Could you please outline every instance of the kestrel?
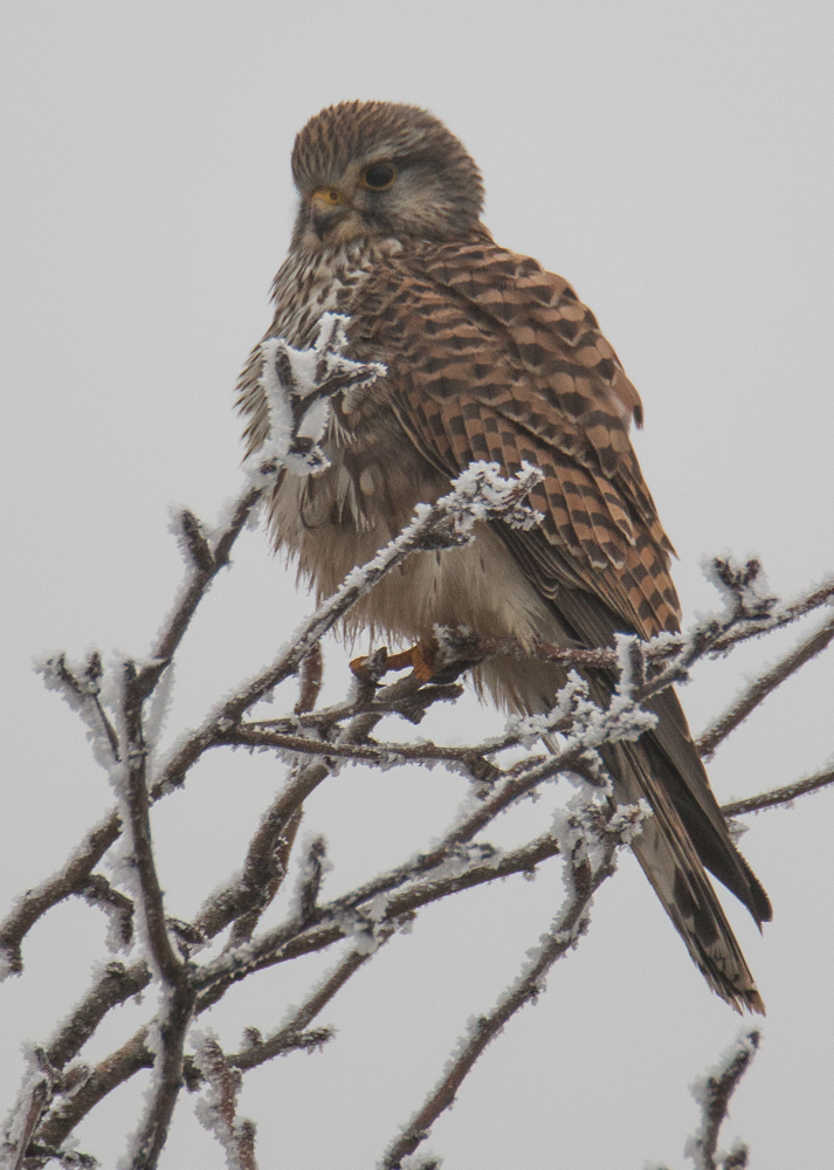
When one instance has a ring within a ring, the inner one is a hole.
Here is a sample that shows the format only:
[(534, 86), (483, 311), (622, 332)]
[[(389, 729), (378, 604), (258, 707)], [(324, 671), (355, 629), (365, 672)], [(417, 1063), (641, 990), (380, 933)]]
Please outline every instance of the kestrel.
[[(347, 102), (322, 110), (296, 136), (291, 167), (300, 199), (290, 250), (274, 281), (275, 316), (266, 337), (282, 337), (297, 348), (311, 345), (323, 311), (347, 314), (350, 358), (384, 362), (388, 373), (361, 394), (336, 399), (324, 446), (331, 466), (315, 478), (283, 473), (269, 502), (275, 544), (290, 551), (321, 597), (333, 591), (351, 568), (368, 560), (406, 524), (418, 502), (432, 503), (449, 490), (450, 480), (475, 460), (493, 461), (511, 475), (527, 460), (544, 474), (530, 501), (543, 518), (532, 532), (486, 523), (465, 548), (415, 554), (364, 598), (350, 614), (351, 629), (366, 628), (396, 638), (429, 642), (435, 623), (466, 626), (483, 635), (571, 646), (606, 646), (622, 631), (646, 638), (679, 628), (679, 603), (669, 572), (671, 550), (629, 439), (629, 424), (642, 422), (641, 400), (592, 314), (564, 279), (545, 271), (535, 260), (499, 247), (479, 219), (484, 198), (481, 174), (461, 143), (436, 118), (418, 107), (378, 102)], [(636, 742), (620, 742), (602, 750), (620, 800), (646, 799), (653, 813), (632, 846), (649, 880), (707, 982), (734, 1007), (763, 1011), (762, 999), (705, 871), (709, 870), (745, 904), (758, 924), (772, 917), (768, 897), (731, 840), (674, 691), (668, 690), (647, 703), (659, 721)], [(505, 707), (528, 714), (548, 710), (566, 674), (557, 664), (508, 657), (492, 659), (479, 668), (478, 685)], [(268, 438), (268, 412), (261, 384), (262, 353), (256, 346), (237, 387), (249, 454)], [(604, 700), (614, 680), (597, 671), (590, 680)]]

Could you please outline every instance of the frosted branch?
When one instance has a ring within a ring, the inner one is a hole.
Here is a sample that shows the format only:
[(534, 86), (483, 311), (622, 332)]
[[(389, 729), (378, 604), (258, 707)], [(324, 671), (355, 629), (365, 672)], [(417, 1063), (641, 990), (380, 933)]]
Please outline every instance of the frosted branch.
[(198, 1103), (195, 1110), (200, 1121), (218, 1140), (224, 1151), (228, 1170), (257, 1170), (255, 1155), (255, 1123), (249, 1119), (237, 1119), (237, 1100), (242, 1082), (241, 1074), (230, 1065), (218, 1042), (212, 1036), (204, 1036), (197, 1043), (194, 1061), (209, 1087)]
[(790, 784), (741, 800), (721, 805), (721, 811), (727, 819), (743, 814), (781, 806), (789, 806), (798, 798), (834, 784), (834, 769), (826, 768), (808, 777), (795, 781)]
[(321, 473), (330, 463), (321, 445), (331, 417), (331, 400), (335, 397), (361, 393), (387, 372), (379, 362), (360, 363), (346, 357), (348, 317), (326, 312), (319, 320), (316, 338), (310, 349), (298, 350), (281, 337), (267, 337), (259, 346), (260, 368), (259, 385), (268, 413), (268, 436), (250, 460), (256, 481), (275, 467), (283, 467), (300, 476)]
[(45, 1052), (39, 1048), (34, 1048), (27, 1052), (27, 1067), (20, 1090), (0, 1133), (0, 1170), (21, 1170), (29, 1147), (40, 1121), (52, 1098), (55, 1088), (55, 1072), (49, 1063)]
[(751, 1064), (760, 1043), (760, 1032), (753, 1030), (742, 1035), (714, 1072), (694, 1084), (692, 1090), (693, 1096), (702, 1109), (701, 1126), (687, 1144), (685, 1153), (692, 1159), (695, 1170), (738, 1170), (747, 1165), (747, 1148), (740, 1144), (722, 1158), (717, 1155), (719, 1132), (728, 1115), (730, 1100), (741, 1079)]
[(519, 977), (505, 992), (491, 1011), (475, 1020), (457, 1046), (456, 1054), (449, 1062), (439, 1083), (429, 1094), (424, 1103), (391, 1144), (381, 1163), (382, 1170), (402, 1170), (403, 1162), (428, 1136), (432, 1126), (441, 1114), (451, 1106), (464, 1079), (484, 1050), (516, 1012), (527, 1003), (535, 1000), (543, 990), (546, 976), (553, 964), (575, 946), (588, 925), (587, 917), (595, 891), (613, 871), (615, 843), (612, 839), (604, 841), (601, 860), (595, 868), (590, 862), (588, 843), (578, 822), (573, 822), (574, 838), (564, 860), (570, 876), (570, 895), (548, 931), (532, 951)]
[(721, 742), (754, 710), (771, 694), (794, 673), (828, 647), (834, 637), (834, 619), (830, 618), (816, 630), (788, 653), (770, 669), (759, 675), (733, 703), (728, 710), (709, 727), (699, 738), (697, 746), (703, 757), (709, 758)]
[[(381, 365), (348, 360), (344, 319), (326, 314), (312, 348), (299, 351), (272, 337), (261, 345), (261, 390), (265, 396), (271, 433), (249, 469), (250, 482), (215, 532), (185, 509), (173, 521), (185, 563), (185, 580), (145, 659), (104, 670), (98, 652), (79, 665), (56, 653), (42, 667), (47, 685), (57, 689), (84, 721), (95, 759), (108, 771), (120, 801), (53, 876), (21, 897), (0, 929), (0, 944), (7, 974), (22, 971), (21, 941), (46, 910), (74, 894), (110, 914), (117, 946), (128, 945), (135, 927), (139, 959), (98, 967), (88, 990), (29, 1067), (11, 1118), (3, 1132), (3, 1157), (16, 1170), (27, 1156), (73, 1161), (62, 1144), (86, 1115), (140, 1069), (152, 1069), (149, 1095), (127, 1158), (135, 1170), (156, 1166), (183, 1083), (203, 1093), (202, 1116), (221, 1140), (230, 1166), (255, 1170), (254, 1127), (237, 1116), (237, 1095), (244, 1073), (279, 1056), (315, 1051), (328, 1042), (332, 1028), (310, 1026), (341, 988), (428, 905), (511, 875), (529, 875), (558, 855), (569, 879), (567, 898), (517, 977), (491, 1009), (468, 1029), (439, 1081), (386, 1154), (385, 1167), (401, 1167), (450, 1104), (479, 1056), (520, 1008), (536, 999), (553, 964), (569, 952), (586, 928), (593, 893), (612, 871), (616, 848), (638, 832), (644, 810), (614, 805), (600, 749), (641, 736), (655, 719), (642, 705), (665, 688), (685, 681), (698, 661), (724, 655), (740, 642), (783, 627), (834, 599), (833, 581), (785, 606), (770, 595), (757, 562), (714, 561), (711, 571), (724, 600), (719, 611), (684, 633), (644, 641), (622, 634), (613, 646), (568, 649), (544, 644), (532, 648), (470, 630), (438, 627), (430, 651), (434, 677), (426, 683), (414, 673), (391, 682), (385, 676), (408, 659), (379, 648), (364, 661), (346, 698), (317, 710), (323, 674), (321, 640), (380, 580), (415, 552), (442, 552), (471, 540), (479, 525), (499, 522), (524, 529), (539, 522), (526, 500), (542, 475), (529, 465), (507, 478), (494, 464), (473, 463), (434, 505), (419, 505), (407, 526), (306, 618), (271, 661), (216, 703), (164, 758), (159, 751), (159, 727), (174, 660), (196, 612), (248, 518), (285, 472), (314, 476), (326, 466), (328, 427), (339, 424), (339, 411), (385, 371)], [(461, 812), (418, 850), (335, 897), (329, 891), (324, 839), (306, 845), (297, 882), (287, 883), (306, 800), (322, 783), (356, 762), (382, 770), (403, 765), (440, 768), (469, 782), (469, 798)], [(239, 749), (271, 752), (286, 771), (235, 871), (217, 883), (192, 923), (168, 920), (153, 851), (151, 808), (185, 781), (205, 752)], [(437, 703), (457, 700), (462, 672), (497, 655), (542, 659), (564, 667), (568, 680), (542, 715), (509, 719), (486, 738), (448, 745), (412, 733)], [(292, 1012), (261, 1030), (250, 1023), (238, 1052), (225, 1052), (208, 1032), (188, 1051), (190, 1022), (206, 1015), (234, 984), (261, 970), (346, 941), (346, 953)], [(507, 851), (485, 839), (502, 816), (568, 772), (586, 780), (581, 800), (552, 830)], [(834, 640), (834, 622), (829, 620), (746, 691), (703, 737), (703, 751), (711, 750), (775, 689)], [(113, 1008), (152, 985), (146, 1022), (126, 1043), (90, 1068), (79, 1056)], [(724, 809), (727, 816), (786, 802), (832, 782), (831, 769)], [(292, 678), (298, 680), (298, 697), (269, 720), (251, 719), (251, 708)], [(94, 870), (122, 833), (125, 853), (110, 882)], [(612, 694), (609, 703), (594, 703), (588, 677), (602, 673)], [(710, 1166), (716, 1146), (705, 1122), (698, 1140), (702, 1167)], [(728, 1080), (718, 1078), (709, 1090), (713, 1118)], [(225, 947), (202, 962), (204, 949), (227, 929)], [(409, 732), (378, 734), (381, 720)], [(277, 925), (258, 929), (270, 905)]]

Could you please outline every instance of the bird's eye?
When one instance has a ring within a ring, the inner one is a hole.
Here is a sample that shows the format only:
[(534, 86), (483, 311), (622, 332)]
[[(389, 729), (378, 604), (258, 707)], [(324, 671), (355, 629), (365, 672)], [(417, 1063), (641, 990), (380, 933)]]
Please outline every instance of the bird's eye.
[(372, 191), (381, 191), (391, 187), (397, 176), (397, 168), (391, 162), (378, 162), (367, 167), (363, 173), (362, 178), (363, 185)]

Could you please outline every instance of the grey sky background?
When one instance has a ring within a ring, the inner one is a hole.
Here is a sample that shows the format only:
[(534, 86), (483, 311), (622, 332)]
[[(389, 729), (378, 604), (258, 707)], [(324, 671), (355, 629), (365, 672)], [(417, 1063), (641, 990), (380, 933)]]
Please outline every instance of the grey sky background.
[[(106, 776), (92, 763), (79, 722), (31, 673), (31, 656), (58, 649), (144, 654), (182, 574), (167, 518), (171, 503), (187, 503), (210, 523), (240, 486), (238, 426), (230, 407), (237, 370), (268, 321), (267, 286), (287, 247), (294, 202), (287, 162), (295, 131), (324, 104), (353, 97), (414, 101), (440, 115), (468, 146), (486, 176), (486, 221), (498, 241), (567, 276), (596, 313), (644, 399), (647, 421), (636, 447), (679, 558), (677, 580), (689, 620), (717, 602), (698, 562), (719, 551), (760, 555), (776, 592), (797, 594), (833, 570), (832, 515), (830, 8), (820, 3), (516, 3), (498, 8), (452, 3), (144, 3), (12, 3), (4, 49), (6, 425), (5, 803), (0, 835), (0, 886), (5, 900), (51, 871), (111, 800)], [(741, 1022), (703, 984), (630, 857), (599, 897), (590, 935), (489, 1051), (429, 1143), (455, 1170), (639, 1167), (652, 1160), (678, 1166), (696, 1115), (687, 1087), (737, 1034)], [(428, 913), (411, 935), (395, 941), (323, 1015), (340, 1033), (325, 1054), (292, 1057), (248, 1077), (241, 1111), (258, 1117), (262, 1166), (367, 1168), (419, 1103), (467, 1019), (488, 1007), (547, 923), (562, 889), (555, 867), (532, 883), (505, 884)], [(726, 1135), (749, 1139), (757, 1170), (818, 1166), (829, 1150), (832, 1055), (832, 793), (751, 820), (742, 847), (773, 898), (776, 919), (763, 935), (729, 907), (768, 1007), (762, 1051), (738, 1095)], [(248, 532), (196, 624), (177, 674), (169, 737), (195, 722), (219, 693), (264, 664), (309, 606), (259, 532)], [(155, 821), (169, 913), (189, 918), (206, 890), (230, 872), (282, 772), (271, 761), (214, 757), (194, 777), (206, 795), (169, 798)], [(465, 794), (458, 780), (433, 774), (347, 772), (311, 802), (305, 831), (329, 834), (335, 883), (357, 880), (439, 831)], [(812, 772), (832, 755), (831, 659), (812, 664), (720, 751), (709, 769), (720, 800), (732, 799)], [(19, 1041), (42, 1040), (87, 985), (105, 928), (95, 911), (76, 905), (57, 909), (26, 943), (27, 975), (0, 988), (1, 1101), (17, 1086)], [(264, 975), (210, 1021), (230, 1046), (246, 1024), (270, 1029), (329, 961)], [(697, 732), (754, 671), (792, 640), (772, 641), (702, 670), (681, 697)], [(184, 1100), (164, 1168), (222, 1167), (222, 1152), (194, 1121)], [(91, 1118), (81, 1142), (113, 1166), (141, 1097), (141, 1084), (120, 1091), (118, 1119)], [(149, 1004), (126, 1007), (87, 1054), (92, 1061), (123, 1041), (147, 1014)], [(439, 728), (464, 740), (496, 722), (471, 699)], [(543, 801), (506, 828), (506, 841), (548, 817)], [(332, 695), (345, 686), (345, 653), (329, 650)]]

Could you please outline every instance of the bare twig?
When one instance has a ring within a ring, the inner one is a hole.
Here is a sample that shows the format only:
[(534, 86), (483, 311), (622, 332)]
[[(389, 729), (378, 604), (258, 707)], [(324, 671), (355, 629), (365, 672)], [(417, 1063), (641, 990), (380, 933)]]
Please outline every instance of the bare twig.
[[(430, 766), (439, 762), (445, 762), (466, 765), (478, 755), (478, 749), (466, 747), (447, 747), (430, 743), (365, 743), (355, 744), (320, 740), (309, 736), (291, 735), (255, 725), (242, 725), (235, 729), (219, 735), (216, 742), (217, 746), (269, 747), (289, 752), (314, 756), (325, 756), (335, 759), (343, 759), (389, 766), (396, 763), (423, 763)], [(503, 746), (486, 746), (486, 752), (493, 753), (511, 745), (517, 736), (510, 736)]]
[(323, 652), (319, 643), (313, 646), (308, 654), (301, 662), (299, 672), (299, 698), (294, 709), (296, 715), (312, 711), (316, 704), (322, 683), (323, 667)]
[[(834, 577), (793, 601), (779, 605), (771, 598), (771, 605), (757, 612), (738, 613), (721, 623), (724, 627), (700, 653), (708, 657), (721, 657), (738, 644), (784, 628), (817, 609), (830, 605), (834, 596)], [(527, 647), (510, 638), (494, 639), (482, 636), (479, 640), (485, 658), (497, 654), (527, 659), (531, 658), (590, 669), (612, 670), (617, 668), (616, 651), (608, 649), (563, 648), (545, 643)], [(691, 632), (679, 635), (664, 634), (643, 644), (645, 658), (652, 663), (660, 663), (676, 654), (692, 637)], [(714, 619), (709, 619), (705, 626), (714, 626)], [(757, 562), (751, 562), (756, 569)]]
[(102, 675), (101, 655), (95, 650), (89, 657), (86, 664), (78, 671), (72, 670), (68, 665), (64, 654), (58, 654), (45, 660), (39, 668), (48, 687), (62, 690), (64, 695), (86, 723), (95, 742), (100, 732), (104, 735), (111, 760), (118, 762), (120, 757), (117, 733), (102, 705), (100, 698), (100, 682)]
[(28, 1147), (55, 1090), (55, 1071), (50, 1065), (46, 1054), (42, 1049), (34, 1048), (28, 1054), (28, 1068), (20, 1091), (0, 1134), (0, 1170), (21, 1170)]
[(309, 844), (303, 866), (298, 895), (299, 917), (302, 922), (307, 921), (314, 915), (318, 900), (325, 866), (326, 850), (326, 840), (322, 837), (316, 837)]
[(148, 1029), (143, 1027), (119, 1048), (99, 1063), (84, 1079), (77, 1091), (70, 1097), (59, 1101), (42, 1124), (37, 1135), (40, 1142), (47, 1145), (58, 1146), (68, 1137), (79, 1122), (101, 1101), (120, 1085), (142, 1068), (152, 1068), (156, 1056), (148, 1046)]
[(726, 647), (736, 642), (761, 633), (766, 633), (790, 624), (814, 610), (831, 603), (834, 598), (834, 578), (829, 578), (816, 588), (802, 595), (794, 601), (775, 607), (769, 618), (764, 622), (761, 629), (755, 632), (742, 629), (726, 640)]
[(116, 962), (109, 963), (102, 974), (97, 977), (92, 987), (46, 1045), (46, 1052), (51, 1065), (57, 1069), (63, 1069), (93, 1034), (103, 1018), (112, 1007), (124, 1002), (144, 989), (151, 980), (150, 968), (142, 961), (133, 964), (127, 968)]
[(102, 875), (92, 873), (83, 890), (79, 891), (88, 904), (99, 907), (109, 916), (115, 925), (119, 944), (129, 946), (133, 936), (133, 922), (134, 908), (132, 900), (114, 888)]
[(53, 1161), (66, 1170), (97, 1170), (100, 1162), (93, 1156), (74, 1149), (64, 1149), (48, 1146), (34, 1141), (29, 1147), (27, 1154), (27, 1161), (33, 1160), (30, 1164), (41, 1166)]
[(168, 993), (165, 1007), (159, 1012), (153, 1065), (154, 1073), (151, 1089), (146, 1099), (144, 1113), (131, 1143), (133, 1150), (131, 1170), (154, 1170), (165, 1144), (171, 1119), (182, 1084), (184, 1041), (193, 1010), (194, 994), (186, 979), (182, 978)]
[(259, 503), (265, 489), (264, 484), (247, 488), (233, 504), (227, 520), (211, 548), (197, 519), (186, 509), (179, 515), (179, 527), (191, 567), (191, 572), (175, 608), (168, 618), (146, 664), (138, 676), (137, 685), (143, 697), (149, 695), (173, 657), (213, 579), (229, 562), (229, 553), (253, 511)]
[[(298, 1047), (308, 1025), (345, 984), (371, 957), (374, 951), (368, 950), (351, 950), (282, 1027), (266, 1038), (260, 1038), (238, 1053), (228, 1058), (235, 1068), (243, 1070), (255, 1067), (276, 1055), (282, 1054), (292, 1048)], [(321, 1047), (331, 1035), (330, 1029), (321, 1029), (315, 1034), (317, 1047)]]
[(179, 522), (184, 546), (193, 565), (199, 573), (210, 574), (215, 570), (215, 559), (200, 522), (187, 508), (180, 513)]
[(700, 753), (707, 758), (713, 753), (718, 745), (761, 703), (789, 677), (827, 647), (834, 638), (834, 619), (828, 618), (825, 623), (785, 656), (769, 670), (758, 676), (743, 693), (731, 705), (729, 709), (702, 734), (697, 743)]
[(163, 897), (157, 874), (151, 839), (146, 771), (147, 752), (142, 724), (142, 703), (141, 688), (137, 687), (138, 676), (132, 663), (128, 662), (123, 665), (123, 714), (125, 741), (125, 770), (122, 795), (125, 807), (125, 821), (129, 836), (131, 855), (136, 868), (142, 917), (149, 948), (149, 954), (163, 981), (173, 988), (180, 982), (181, 965), (168, 934), (163, 904)]
[(0, 953), (9, 972), (17, 974), (23, 970), (21, 944), (26, 934), (45, 912), (71, 894), (83, 894), (91, 873), (109, 847), (118, 839), (120, 821), (117, 813), (113, 812), (97, 825), (93, 827), (56, 876), (29, 890), (19, 899), (0, 928)]
[(834, 769), (827, 768), (808, 777), (758, 795), (721, 806), (721, 811), (726, 818), (774, 807), (788, 805), (801, 796), (834, 784)]
[[(235, 919), (229, 942), (229, 946), (238, 946), (250, 938), (260, 917), (278, 893), (289, 867), (291, 853), (301, 820), (301, 805), (287, 816), (285, 807), (280, 803), (272, 806), (251, 842), (240, 881), (219, 895), (227, 904), (236, 898), (247, 904)], [(300, 664), (300, 694), (294, 711), (298, 714), (309, 712), (315, 705), (321, 687), (323, 660), (321, 648), (317, 642)], [(212, 902), (202, 914), (198, 926), (201, 931), (208, 933), (211, 927)], [(217, 906), (217, 895), (213, 902)]]
[[(722, 1062), (716, 1072), (697, 1082), (693, 1087), (693, 1095), (703, 1111), (700, 1128), (687, 1144), (685, 1153), (692, 1158), (695, 1170), (718, 1170), (716, 1155), (720, 1127), (727, 1118), (731, 1098), (739, 1082), (751, 1063), (760, 1042), (760, 1032), (753, 1030), (741, 1036)], [(723, 1161), (723, 1167), (728, 1170), (745, 1166), (747, 1151), (745, 1146), (737, 1146)]]
[(237, 895), (243, 894), (241, 911), (235, 918), (229, 940), (229, 946), (237, 946), (249, 940), (260, 918), (277, 894), (288, 872), (291, 853), (301, 821), (300, 806), (287, 818), (270, 811), (252, 840), (247, 856)]
[(208, 1083), (209, 1090), (199, 1103), (196, 1111), (199, 1119), (217, 1138), (224, 1150), (229, 1170), (257, 1170), (255, 1155), (255, 1124), (249, 1119), (237, 1119), (237, 1099), (242, 1081), (240, 1072), (232, 1067), (214, 1037), (204, 1036), (198, 1045), (194, 1061)]

